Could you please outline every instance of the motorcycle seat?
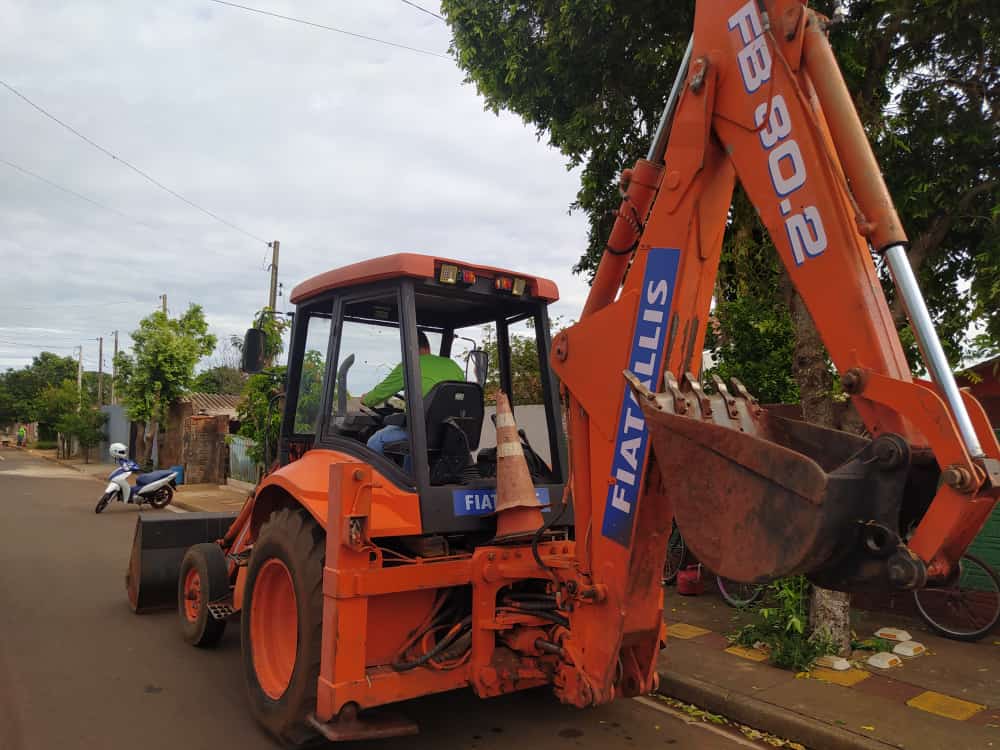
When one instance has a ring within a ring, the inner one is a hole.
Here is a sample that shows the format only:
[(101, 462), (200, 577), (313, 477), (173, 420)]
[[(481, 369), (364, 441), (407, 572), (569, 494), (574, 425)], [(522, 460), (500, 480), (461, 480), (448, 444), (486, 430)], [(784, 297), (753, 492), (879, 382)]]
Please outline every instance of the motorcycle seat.
[(136, 486), (141, 487), (164, 478), (175, 472), (168, 470), (159, 470), (139, 475), (136, 478)]

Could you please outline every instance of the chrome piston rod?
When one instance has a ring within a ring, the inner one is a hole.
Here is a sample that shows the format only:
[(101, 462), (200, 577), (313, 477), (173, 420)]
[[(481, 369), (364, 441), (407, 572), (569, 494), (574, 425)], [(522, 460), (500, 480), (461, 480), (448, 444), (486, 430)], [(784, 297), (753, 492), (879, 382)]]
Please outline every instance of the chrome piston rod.
[(666, 150), (670, 130), (682, 87), (687, 75), (693, 50), (693, 35), (689, 41), (682, 59), (665, 107), (660, 119), (657, 129), (647, 155), (647, 161), (655, 163), (662, 161)]
[(887, 248), (884, 253), (906, 312), (911, 324), (924, 361), (932, 380), (941, 388), (968, 453), (973, 457), (983, 457), (984, 453), (951, 368), (948, 362), (903, 245), (895, 244)]

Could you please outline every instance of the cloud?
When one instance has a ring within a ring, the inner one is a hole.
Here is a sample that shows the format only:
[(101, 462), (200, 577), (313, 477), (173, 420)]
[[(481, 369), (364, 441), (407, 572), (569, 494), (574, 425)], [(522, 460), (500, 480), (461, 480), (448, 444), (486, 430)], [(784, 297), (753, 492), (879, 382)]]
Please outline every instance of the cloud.
[[(567, 215), (580, 175), (515, 117), (484, 112), (482, 101), (451, 60), (434, 58), (197, 0), (152, 4), (113, 0), (0, 1), (7, 32), (0, 59), (4, 79), (60, 118), (192, 200), (266, 240), (281, 239), (281, 279), (286, 293), (308, 276), (349, 262), (403, 250), (415, 250), (552, 277), (563, 292), (552, 313), (575, 318), (585, 295), (585, 283), (569, 271), (587, 242), (585, 217)], [(96, 337), (131, 331), (166, 292), (173, 313), (193, 302), (203, 305), (214, 332), (222, 338), (241, 331), (267, 297), (267, 247), (211, 220), (95, 150), (6, 91), (0, 90), (1, 157), (135, 218), (140, 224), (79, 200), (0, 164), (0, 321), (0, 367), (24, 365), (45, 346), (66, 354), (82, 343), (86, 360), (96, 364)], [(260, 7), (443, 53), (451, 37), (446, 25), (400, 2), (344, 3), (262, 0)]]

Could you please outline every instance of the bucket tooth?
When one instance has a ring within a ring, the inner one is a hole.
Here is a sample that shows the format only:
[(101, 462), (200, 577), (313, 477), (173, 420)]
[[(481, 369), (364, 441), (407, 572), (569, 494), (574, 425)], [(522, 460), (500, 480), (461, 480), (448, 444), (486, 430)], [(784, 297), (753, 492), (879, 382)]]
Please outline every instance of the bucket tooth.
[(687, 414), (689, 407), (688, 403), (682, 393), (675, 377), (668, 369), (663, 375), (665, 395), (673, 399), (673, 404), (674, 412), (681, 415)]
[(713, 373), (712, 378), (717, 393), (721, 395), (726, 407), (727, 413), (731, 419), (739, 419), (739, 412), (736, 400), (730, 393), (722, 378)]
[(750, 393), (746, 387), (740, 380), (734, 376), (729, 379), (738, 396), (745, 400), (748, 406), (754, 414), (758, 414), (762, 411), (756, 398)]
[(700, 382), (696, 376), (690, 372), (685, 372), (683, 381), (692, 392), (696, 399), (701, 412), (702, 419), (711, 420), (713, 415), (713, 409), (711, 399), (706, 395)]

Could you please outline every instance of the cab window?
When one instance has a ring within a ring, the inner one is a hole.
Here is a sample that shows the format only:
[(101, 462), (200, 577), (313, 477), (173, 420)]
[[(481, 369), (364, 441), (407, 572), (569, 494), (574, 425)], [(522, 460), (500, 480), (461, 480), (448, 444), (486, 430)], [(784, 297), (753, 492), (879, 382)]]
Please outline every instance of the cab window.
[(305, 345), (303, 355), (293, 428), (295, 434), (308, 435), (315, 434), (322, 400), (322, 388), (328, 348), (331, 322), (329, 314), (313, 314), (308, 319)]

